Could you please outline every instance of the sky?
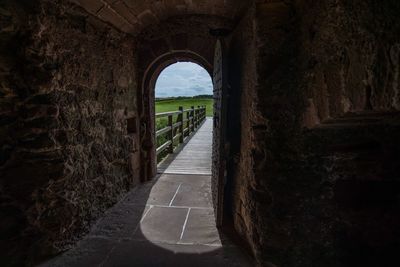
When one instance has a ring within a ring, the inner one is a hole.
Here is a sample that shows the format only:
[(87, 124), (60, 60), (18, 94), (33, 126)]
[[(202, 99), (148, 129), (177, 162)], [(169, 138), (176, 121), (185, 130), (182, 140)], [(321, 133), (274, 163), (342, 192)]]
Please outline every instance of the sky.
[(156, 82), (155, 95), (157, 98), (168, 97), (184, 96), (188, 96), (205, 95), (203, 94), (212, 95), (213, 88), (211, 78), (206, 70), (200, 66), (196, 64), (188, 62), (180, 62), (169, 66), (162, 71)]

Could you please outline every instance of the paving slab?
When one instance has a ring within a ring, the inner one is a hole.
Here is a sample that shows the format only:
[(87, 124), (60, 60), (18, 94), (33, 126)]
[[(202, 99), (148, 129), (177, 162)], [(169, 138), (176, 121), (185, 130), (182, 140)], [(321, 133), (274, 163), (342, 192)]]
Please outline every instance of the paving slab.
[(99, 266), (106, 258), (106, 257), (111, 251), (118, 243), (104, 238), (89, 238), (84, 239), (79, 242), (75, 248), (68, 251), (60, 256), (56, 258), (39, 265), (39, 267), (80, 267)]
[(245, 267), (250, 266), (248, 259), (239, 252), (231, 248), (227, 248), (198, 245), (193, 245), (189, 246), (185, 245), (168, 244), (134, 241), (130, 241), (128, 242), (120, 243), (111, 253), (108, 259), (102, 266), (107, 267), (115, 266), (122, 267), (130, 267), (134, 266), (149, 267), (170, 267), (208, 267), (224, 267), (228, 266), (233, 267)]
[(211, 186), (211, 176), (209, 175), (189, 175), (183, 174), (185, 175), (179, 174), (162, 174), (158, 180), (159, 181), (166, 181), (179, 183), (192, 185), (195, 186), (197, 185), (202, 186), (202, 185), (207, 184)]
[(180, 185), (180, 183), (172, 180), (168, 181), (162, 181), (158, 180), (151, 188), (147, 188), (143, 191), (138, 189), (135, 195), (135, 193), (126, 198), (126, 200), (129, 204), (142, 206), (145, 205), (169, 205), (175, 194), (177, 190)]
[(133, 234), (137, 228), (140, 222), (143, 215), (149, 210), (150, 206), (137, 206), (121, 205), (117, 207), (119, 208), (114, 208), (109, 211), (106, 216), (102, 218), (99, 222), (94, 225), (91, 231), (88, 236), (92, 237), (96, 237), (112, 239), (117, 241), (123, 239), (130, 238)]
[(182, 184), (175, 198), (172, 203), (173, 206), (184, 206), (195, 207), (208, 208), (212, 208), (211, 191), (211, 186), (208, 184), (204, 184), (200, 186), (195, 186), (188, 184)]
[(217, 245), (221, 246), (221, 238), (218, 230), (216, 226), (215, 221), (214, 213), (212, 209), (191, 209), (188, 218), (184, 233), (181, 240), (180, 239), (180, 244), (192, 244), (199, 245), (197, 244), (210, 245)]
[(135, 240), (147, 240), (155, 242), (160, 242), (176, 244), (180, 240), (184, 224), (186, 220), (188, 209), (165, 207), (151, 207), (151, 208), (143, 219), (138, 230), (134, 233), (133, 238)]

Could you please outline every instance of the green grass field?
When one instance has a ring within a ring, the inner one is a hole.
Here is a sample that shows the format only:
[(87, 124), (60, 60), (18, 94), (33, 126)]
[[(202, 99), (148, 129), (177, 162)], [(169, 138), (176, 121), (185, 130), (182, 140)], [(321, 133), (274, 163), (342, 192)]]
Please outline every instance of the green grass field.
[(211, 117), (212, 115), (213, 117), (213, 99), (199, 98), (200, 99), (194, 98), (189, 98), (185, 99), (176, 99), (160, 100), (156, 101), (156, 113), (166, 112), (171, 111), (177, 111), (181, 105), (184, 109), (190, 109), (193, 105), (194, 107), (206, 105), (207, 116)]

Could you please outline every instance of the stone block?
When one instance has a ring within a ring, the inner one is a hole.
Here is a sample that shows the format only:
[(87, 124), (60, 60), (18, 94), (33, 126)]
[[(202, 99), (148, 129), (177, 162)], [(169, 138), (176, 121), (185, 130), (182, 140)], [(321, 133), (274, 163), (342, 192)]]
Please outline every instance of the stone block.
[(97, 14), (97, 13), (104, 5), (104, 3), (100, 0), (72, 0), (82, 6), (85, 9), (89, 12), (93, 14)]
[(122, 16), (131, 24), (136, 24), (138, 21), (136, 17), (130, 10), (123, 1), (116, 1), (112, 6), (115, 11)]
[(109, 7), (105, 7), (98, 12), (97, 15), (101, 20), (111, 23), (116, 28), (121, 30), (122, 28), (125, 24), (124, 18), (120, 15), (116, 13), (111, 9)]

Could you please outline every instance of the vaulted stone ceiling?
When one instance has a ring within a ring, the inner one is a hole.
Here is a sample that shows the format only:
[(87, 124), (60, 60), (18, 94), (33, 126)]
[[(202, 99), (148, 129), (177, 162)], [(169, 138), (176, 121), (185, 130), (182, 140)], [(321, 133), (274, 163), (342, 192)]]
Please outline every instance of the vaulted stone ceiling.
[(241, 15), (244, 9), (251, 1), (245, 0), (70, 0), (81, 6), (89, 12), (102, 20), (111, 24), (124, 32), (136, 35), (148, 26), (156, 24), (169, 18), (175, 16), (198, 15), (207, 15), (215, 17), (224, 18), (233, 21)]

